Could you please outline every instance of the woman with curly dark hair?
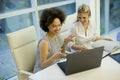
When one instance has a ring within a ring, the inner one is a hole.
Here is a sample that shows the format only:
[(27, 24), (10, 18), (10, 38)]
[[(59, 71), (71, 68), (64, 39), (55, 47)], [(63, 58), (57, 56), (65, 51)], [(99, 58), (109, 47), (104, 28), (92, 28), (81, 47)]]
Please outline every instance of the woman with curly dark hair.
[(60, 41), (56, 36), (59, 34), (62, 27), (63, 22), (64, 23), (66, 16), (64, 12), (58, 8), (51, 8), (47, 9), (43, 10), (43, 11), (40, 18), (40, 28), (43, 28), (41, 29), (47, 33), (41, 38), (41, 39), (38, 44), (38, 51), (36, 59), (36, 63), (34, 68), (34, 72), (40, 71), (41, 70), (57, 62), (62, 58), (65, 58), (66, 56), (66, 54), (64, 53), (66, 49), (66, 46), (68, 42), (72, 41), (74, 36), (71, 35), (66, 38), (65, 39), (63, 43), (64, 44), (60, 44)]

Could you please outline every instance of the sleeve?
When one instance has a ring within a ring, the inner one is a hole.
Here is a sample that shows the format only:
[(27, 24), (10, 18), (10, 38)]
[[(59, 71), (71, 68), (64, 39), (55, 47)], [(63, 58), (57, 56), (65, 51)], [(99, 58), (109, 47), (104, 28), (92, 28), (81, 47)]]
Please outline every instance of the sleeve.
[(69, 35), (75, 35), (76, 29), (75, 31), (74, 24), (73, 24), (71, 25), (70, 26), (68, 32)]
[(95, 41), (96, 37), (99, 37), (100, 35), (100, 29), (98, 29), (98, 28), (95, 23), (96, 22), (93, 22), (91, 21), (90, 25), (93, 30), (90, 30), (94, 32), (93, 33), (90, 37), (89, 35), (89, 40), (94, 41)]

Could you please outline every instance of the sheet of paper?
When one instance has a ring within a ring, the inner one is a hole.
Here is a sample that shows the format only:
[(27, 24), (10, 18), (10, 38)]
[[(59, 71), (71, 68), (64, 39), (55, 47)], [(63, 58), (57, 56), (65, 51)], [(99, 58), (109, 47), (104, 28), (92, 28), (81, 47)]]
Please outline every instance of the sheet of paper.
[(116, 54), (120, 53), (120, 49), (117, 50), (112, 53), (112, 54)]
[(99, 40), (95, 42), (91, 45), (94, 47), (97, 47), (104, 46), (104, 50), (108, 52), (109, 53), (116, 53), (116, 51), (120, 49), (120, 42), (116, 41), (109, 41), (103, 40)]

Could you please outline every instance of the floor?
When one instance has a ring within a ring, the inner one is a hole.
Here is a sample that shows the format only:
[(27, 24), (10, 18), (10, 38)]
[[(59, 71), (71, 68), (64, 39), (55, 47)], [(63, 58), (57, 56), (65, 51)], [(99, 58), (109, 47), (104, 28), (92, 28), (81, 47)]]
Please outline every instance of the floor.
[(18, 77), (16, 76), (13, 77), (8, 79), (9, 80), (18, 80)]
[(6, 80), (10, 78), (15, 76), (16, 74), (17, 69), (16, 68), (12, 55), (11, 55), (9, 47), (7, 42), (7, 38), (5, 34), (0, 33), (0, 80)]

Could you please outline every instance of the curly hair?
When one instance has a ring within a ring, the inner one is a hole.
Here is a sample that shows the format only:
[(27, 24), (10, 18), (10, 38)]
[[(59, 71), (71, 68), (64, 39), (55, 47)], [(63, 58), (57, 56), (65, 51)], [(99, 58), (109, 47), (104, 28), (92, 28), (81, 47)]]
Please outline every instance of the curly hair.
[(48, 26), (52, 23), (55, 18), (59, 18), (62, 25), (64, 23), (66, 16), (65, 14), (61, 9), (57, 8), (50, 8), (43, 10), (43, 11), (40, 18), (40, 23), (39, 23), (41, 28), (42, 28), (43, 31), (48, 32), (49, 31)]

